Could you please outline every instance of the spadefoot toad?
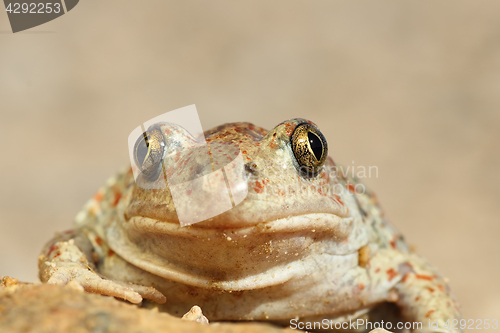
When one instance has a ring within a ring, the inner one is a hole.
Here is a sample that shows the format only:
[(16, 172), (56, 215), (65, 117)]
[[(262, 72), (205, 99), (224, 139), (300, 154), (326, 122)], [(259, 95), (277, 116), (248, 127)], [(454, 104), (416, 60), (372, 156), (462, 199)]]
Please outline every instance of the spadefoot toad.
[[(63, 284), (76, 280), (87, 291), (121, 298), (137, 304), (144, 300), (154, 303), (162, 310), (180, 316), (197, 304), (210, 321), (227, 320), (250, 320), (303, 323), (327, 319), (342, 323), (366, 317), (382, 303), (395, 303), (405, 321), (422, 323), (421, 332), (459, 332), (450, 327), (451, 320), (461, 318), (458, 306), (448, 287), (447, 282), (428, 262), (408, 249), (400, 233), (386, 221), (374, 195), (369, 190), (359, 191), (359, 181), (339, 171), (332, 158), (328, 157), (327, 141), (314, 123), (304, 119), (290, 119), (268, 131), (248, 123), (225, 124), (204, 133), (212, 154), (216, 150), (223, 155), (237, 146), (243, 158), (242, 177), (248, 192), (242, 201), (226, 212), (187, 226), (181, 226), (169, 188), (138, 186), (130, 167), (109, 179), (77, 216), (74, 228), (58, 235), (47, 244), (39, 258), (40, 278), (44, 283)], [(153, 183), (166, 174), (177, 172), (162, 163), (169, 150), (181, 150), (188, 141), (191, 148), (197, 146), (194, 138), (177, 124), (161, 123), (150, 127), (137, 141), (135, 158), (142, 171), (142, 181)], [(205, 163), (206, 158), (197, 158), (205, 150), (195, 150), (179, 157), (182, 161), (175, 166), (198, 175), (216, 171), (218, 163)], [(195, 195), (186, 190), (184, 198), (186, 205), (196, 211), (202, 197), (210, 198), (211, 194), (200, 191)]]

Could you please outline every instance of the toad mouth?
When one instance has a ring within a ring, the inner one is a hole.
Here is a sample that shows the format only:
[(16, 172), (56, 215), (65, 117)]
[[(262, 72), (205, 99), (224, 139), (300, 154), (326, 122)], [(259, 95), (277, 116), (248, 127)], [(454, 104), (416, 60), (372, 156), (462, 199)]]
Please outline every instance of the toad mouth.
[[(333, 214), (315, 213), (284, 218), (247, 227), (221, 230), (204, 228), (182, 227), (177, 223), (160, 221), (151, 218), (136, 216), (129, 219), (122, 228), (116, 225), (108, 229), (106, 234), (109, 245), (115, 252), (131, 264), (155, 275), (181, 283), (198, 287), (230, 291), (236, 291), (262, 288), (283, 283), (293, 278), (304, 276), (319, 261), (331, 261), (333, 256), (344, 256), (352, 253), (311, 253), (310, 245), (314, 245), (315, 239), (324, 237), (342, 240), (352, 231), (352, 218), (341, 218)], [(305, 255), (315, 260), (302, 260)]]

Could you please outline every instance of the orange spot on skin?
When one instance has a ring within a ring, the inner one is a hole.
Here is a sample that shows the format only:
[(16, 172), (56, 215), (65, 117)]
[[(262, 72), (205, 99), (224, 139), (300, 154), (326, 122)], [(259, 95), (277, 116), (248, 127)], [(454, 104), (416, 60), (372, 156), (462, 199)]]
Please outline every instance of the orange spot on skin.
[(403, 276), (402, 280), (403, 284), (409, 277), (410, 275), (411, 274), (407, 273)]
[(99, 192), (97, 192), (94, 196), (94, 198), (93, 199), (98, 202), (102, 201), (103, 197), (103, 194)]
[(109, 248), (107, 253), (108, 257), (110, 257), (114, 255), (114, 251), (110, 249)]
[(420, 300), (420, 296), (418, 296), (415, 298), (415, 302), (418, 302)]
[(390, 243), (391, 246), (394, 250), (396, 248), (396, 244), (394, 240), (391, 240)]
[(258, 181), (257, 182), (256, 180), (255, 185), (253, 188), (256, 193), (262, 193), (264, 190), (264, 185), (262, 184)]
[(50, 255), (53, 251), (58, 249), (58, 247), (54, 244), (53, 243), (49, 249), (48, 254), (47, 252), (47, 257), (50, 256)]
[(347, 187), (348, 190), (353, 193), (355, 192), (355, 188), (353, 184), (348, 184)]
[(95, 240), (96, 243), (100, 246), (104, 245), (103, 244), (103, 240), (99, 237), (96, 237)]
[(431, 281), (433, 280), (433, 277), (432, 276), (417, 274), (414, 276), (418, 279), (426, 280)]
[(286, 129), (285, 130), (287, 135), (291, 135), (294, 129), (295, 129), (295, 125), (290, 123), (286, 123), (284, 124)]
[(115, 192), (113, 204), (111, 205), (115, 206), (117, 205), (121, 198), (121, 193), (119, 192)]
[(363, 290), (365, 286), (363, 286), (365, 285), (361, 283), (360, 282), (358, 286), (360, 290)]
[(427, 288), (431, 293), (435, 291), (436, 290), (430, 287), (427, 287)]
[(380, 268), (377, 268), (375, 271), (375, 273), (379, 273), (380, 272)]
[(392, 268), (391, 268), (386, 271), (387, 275), (388, 273), (388, 277), (389, 281), (390, 281), (399, 274)]
[(438, 289), (442, 292), (445, 292), (444, 286), (442, 285), (438, 285)]
[(434, 310), (430, 310), (426, 313), (425, 317), (428, 318), (430, 318), (430, 315), (434, 312), (436, 311)]
[(279, 146), (273, 142), (272, 141), (269, 145), (269, 146), (271, 149), (275, 149)]

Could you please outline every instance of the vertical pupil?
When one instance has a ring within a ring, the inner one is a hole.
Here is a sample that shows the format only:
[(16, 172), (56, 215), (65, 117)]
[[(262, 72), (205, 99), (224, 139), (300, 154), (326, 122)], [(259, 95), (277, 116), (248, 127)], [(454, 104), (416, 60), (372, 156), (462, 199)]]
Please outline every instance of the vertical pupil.
[(322, 156), (323, 146), (321, 141), (318, 136), (311, 132), (307, 133), (310, 146), (315, 156), (318, 161), (320, 160)]
[(137, 158), (138, 162), (142, 165), (143, 164), (148, 152), (149, 143), (146, 139), (139, 144), (137, 151)]

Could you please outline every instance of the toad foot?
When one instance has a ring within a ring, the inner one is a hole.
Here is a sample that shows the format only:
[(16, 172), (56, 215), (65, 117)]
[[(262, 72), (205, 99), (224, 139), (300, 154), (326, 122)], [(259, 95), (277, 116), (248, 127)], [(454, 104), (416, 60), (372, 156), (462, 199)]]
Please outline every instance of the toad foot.
[(154, 288), (129, 283), (120, 281), (107, 280), (100, 277), (94, 270), (84, 254), (75, 244), (74, 239), (55, 243), (51, 250), (45, 255), (41, 255), (39, 259), (45, 267), (40, 273), (41, 280), (49, 284), (61, 285), (65, 285), (75, 280), (85, 291), (124, 299), (132, 303), (140, 303), (143, 298), (149, 299), (159, 303), (166, 303), (166, 297)]

